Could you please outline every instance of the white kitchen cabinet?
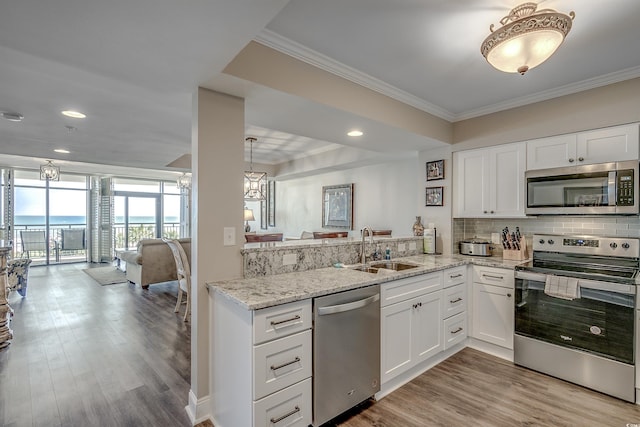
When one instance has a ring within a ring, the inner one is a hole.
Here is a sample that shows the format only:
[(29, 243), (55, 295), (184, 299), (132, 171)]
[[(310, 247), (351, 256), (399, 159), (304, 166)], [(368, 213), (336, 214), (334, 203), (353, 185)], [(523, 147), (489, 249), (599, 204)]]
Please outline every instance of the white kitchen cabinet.
[(212, 394), (213, 421), (216, 426), (271, 426), (276, 425), (306, 427), (312, 423), (312, 312), (310, 299), (253, 311), (244, 308), (218, 293), (212, 295), (211, 317), (212, 343), (211, 377), (213, 390), (220, 391)]
[(527, 142), (527, 170), (531, 170), (587, 164), (603, 163), (630, 160), (637, 160), (639, 156), (639, 125), (636, 124), (606, 128), (533, 140)]
[(526, 164), (526, 144), (522, 142), (474, 150), (467, 150), (454, 153), (455, 176), (456, 176), (454, 192), (454, 217), (524, 217), (524, 175)]
[(487, 267), (474, 266), (474, 281), (472, 285), (473, 293), (472, 336), (477, 339), (512, 350), (513, 346), (514, 324), (514, 275), (512, 270)]
[[(381, 382), (384, 383), (443, 350), (442, 311), (442, 272), (438, 272), (382, 284), (381, 335)], [(390, 299), (385, 297), (385, 287), (389, 285), (396, 289), (395, 293), (399, 295), (407, 295), (405, 284), (412, 289), (419, 287), (427, 290), (415, 297), (405, 298), (390, 304)], [(418, 286), (421, 281), (425, 286)], [(433, 285), (437, 282), (438, 286)]]

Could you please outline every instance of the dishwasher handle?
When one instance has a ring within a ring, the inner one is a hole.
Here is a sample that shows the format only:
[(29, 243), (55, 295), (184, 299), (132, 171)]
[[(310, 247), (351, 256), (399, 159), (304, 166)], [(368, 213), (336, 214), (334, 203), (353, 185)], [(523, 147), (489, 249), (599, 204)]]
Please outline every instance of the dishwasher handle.
[(374, 302), (378, 301), (380, 297), (379, 293), (376, 294), (363, 299), (343, 304), (320, 307), (318, 307), (318, 315), (326, 315), (333, 314), (350, 311), (364, 307)]

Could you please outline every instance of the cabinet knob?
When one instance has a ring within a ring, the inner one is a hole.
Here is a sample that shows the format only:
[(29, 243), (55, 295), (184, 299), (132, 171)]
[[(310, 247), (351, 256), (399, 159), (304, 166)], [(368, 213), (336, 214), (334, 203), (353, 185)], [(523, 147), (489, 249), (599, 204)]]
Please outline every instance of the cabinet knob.
[(492, 214), (496, 213), (492, 210), (489, 212)]
[(584, 158), (583, 157), (579, 157), (578, 159), (580, 162), (584, 161)]
[(568, 160), (571, 164), (572, 163), (575, 161), (573, 158), (569, 158)]
[(507, 298), (511, 298), (511, 293), (507, 293), (506, 297), (507, 295)]
[(485, 211), (482, 212), (485, 214), (489, 213), (485, 210)]

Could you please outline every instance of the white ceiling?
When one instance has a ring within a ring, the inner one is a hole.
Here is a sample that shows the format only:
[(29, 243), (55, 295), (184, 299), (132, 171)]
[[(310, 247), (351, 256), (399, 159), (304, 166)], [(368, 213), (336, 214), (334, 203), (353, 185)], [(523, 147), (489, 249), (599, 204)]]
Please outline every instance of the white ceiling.
[[(519, 0), (229, 0), (180, 2), (173, 0), (24, 0), (0, 4), (0, 111), (15, 111), (26, 116), (21, 124), (0, 119), (0, 154), (164, 170), (169, 163), (190, 151), (191, 93), (205, 82), (228, 82), (221, 71), (252, 38), (448, 120), (454, 121), (640, 76), (640, 0), (545, 0), (539, 6), (577, 14), (567, 41), (549, 61), (521, 76), (501, 73), (488, 66), (478, 48), (490, 30)], [(402, 141), (393, 150), (418, 150), (433, 146), (434, 141), (265, 88), (253, 84), (246, 90), (246, 133), (260, 138), (254, 149), (254, 161), (271, 164), (352, 143), (341, 132), (354, 122), (366, 128), (369, 148), (384, 151), (385, 140)], [(61, 117), (60, 109), (79, 108), (89, 116), (82, 121)], [(67, 156), (52, 152), (55, 147), (71, 150)], [(322, 113), (322, 125), (313, 119)]]

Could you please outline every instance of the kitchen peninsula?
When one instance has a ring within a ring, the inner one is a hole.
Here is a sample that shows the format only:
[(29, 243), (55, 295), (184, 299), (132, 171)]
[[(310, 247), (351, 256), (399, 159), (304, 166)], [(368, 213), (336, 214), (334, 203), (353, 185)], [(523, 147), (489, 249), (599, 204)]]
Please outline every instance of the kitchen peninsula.
[[(291, 425), (307, 426), (312, 424), (312, 379), (314, 375), (312, 349), (313, 328), (312, 321), (313, 300), (318, 297), (380, 284), (381, 334), (381, 388), (375, 398), (381, 398), (416, 376), (465, 347), (467, 343), (467, 298), (471, 265), (513, 273), (514, 266), (523, 261), (504, 261), (500, 258), (474, 258), (463, 256), (438, 256), (421, 254), (421, 238), (410, 237), (402, 239), (383, 238), (374, 240), (373, 247), (377, 243), (394, 248), (393, 254), (404, 248), (405, 256), (392, 258), (393, 263), (414, 267), (401, 270), (379, 268), (376, 273), (355, 270), (361, 241), (348, 239), (338, 242), (285, 242), (267, 245), (244, 246), (245, 268), (253, 269), (242, 279), (212, 282), (207, 284), (210, 294), (212, 329), (212, 346), (217, 349), (211, 367), (214, 424), (220, 427), (262, 425), (288, 417)], [(283, 266), (282, 258), (295, 253), (298, 263)], [(297, 266), (301, 270), (278, 274), (270, 274), (283, 268)], [(311, 268), (310, 259), (321, 260), (326, 266)], [(408, 330), (423, 331), (416, 336), (407, 335)]]

